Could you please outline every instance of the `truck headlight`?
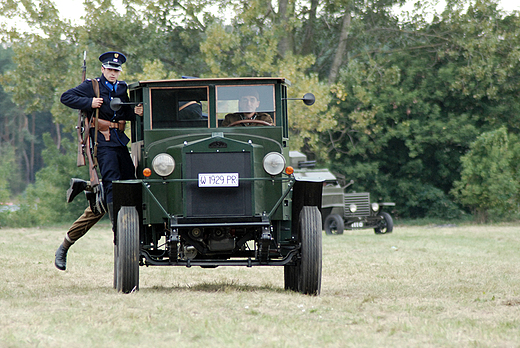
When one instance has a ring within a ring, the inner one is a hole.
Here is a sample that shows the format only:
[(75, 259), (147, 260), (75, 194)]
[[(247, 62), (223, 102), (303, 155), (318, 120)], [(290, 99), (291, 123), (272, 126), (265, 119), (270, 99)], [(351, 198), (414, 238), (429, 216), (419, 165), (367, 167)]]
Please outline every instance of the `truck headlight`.
[(379, 211), (379, 204), (377, 203), (372, 203), (371, 206), (372, 210), (375, 212)]
[(353, 203), (349, 205), (349, 208), (352, 213), (355, 213), (357, 211), (357, 207), (355, 203), (354, 205)]
[(155, 157), (152, 162), (152, 167), (156, 174), (162, 177), (166, 177), (168, 176), (174, 171), (175, 167), (175, 161), (172, 156), (166, 153), (162, 153), (155, 156)]
[(280, 153), (274, 152), (273, 152), (266, 154), (263, 160), (263, 167), (266, 172), (270, 175), (274, 176), (279, 174), (284, 170), (285, 166), (285, 158)]

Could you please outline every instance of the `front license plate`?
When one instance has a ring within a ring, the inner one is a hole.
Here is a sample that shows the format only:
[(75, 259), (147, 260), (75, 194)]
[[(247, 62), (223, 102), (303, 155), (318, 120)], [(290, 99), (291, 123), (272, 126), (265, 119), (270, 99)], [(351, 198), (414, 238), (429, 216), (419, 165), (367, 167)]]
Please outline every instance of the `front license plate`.
[(198, 187), (239, 187), (239, 173), (198, 173)]
[(352, 228), (363, 228), (363, 222), (355, 222), (351, 224)]

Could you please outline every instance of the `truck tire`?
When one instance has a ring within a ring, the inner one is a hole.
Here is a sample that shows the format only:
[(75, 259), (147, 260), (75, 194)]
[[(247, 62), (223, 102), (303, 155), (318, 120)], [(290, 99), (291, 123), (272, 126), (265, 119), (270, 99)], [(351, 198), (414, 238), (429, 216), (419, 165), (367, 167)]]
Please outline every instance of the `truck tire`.
[(298, 234), (301, 247), (300, 254), (300, 258), (294, 266), (285, 266), (284, 272), (285, 284), (285, 288), (300, 292), (300, 293), (312, 295), (319, 295), (321, 290), (322, 258), (322, 232), (321, 215), (317, 206), (304, 206), (300, 213)]
[(374, 228), (375, 234), (385, 234), (392, 233), (393, 229), (393, 220), (389, 213), (383, 212), (382, 212), (378, 215), (381, 217), (381, 221), (378, 227)]
[(321, 214), (319, 210), (316, 206), (304, 206), (300, 214), (300, 223), (299, 228), (302, 249), (301, 254), (299, 277), (299, 284), (300, 292), (304, 294), (315, 295), (319, 295), (321, 290), (322, 258), (322, 235)]
[(336, 235), (343, 234), (344, 232), (344, 221), (342, 217), (338, 214), (331, 214), (326, 217), (324, 224), (324, 229), (327, 235)]
[(299, 276), (298, 273), (299, 269), (299, 265), (288, 265), (284, 266), (284, 281), (285, 287), (284, 285), (285, 290), (289, 290), (293, 291), (298, 292), (298, 280)]
[(116, 242), (115, 255), (116, 262), (115, 267), (116, 288), (118, 292), (129, 293), (139, 290), (139, 217), (136, 208), (132, 206), (123, 206), (119, 211), (117, 225), (117, 238)]
[(118, 288), (118, 248), (117, 244), (114, 244), (114, 271), (113, 284), (113, 288), (117, 290)]

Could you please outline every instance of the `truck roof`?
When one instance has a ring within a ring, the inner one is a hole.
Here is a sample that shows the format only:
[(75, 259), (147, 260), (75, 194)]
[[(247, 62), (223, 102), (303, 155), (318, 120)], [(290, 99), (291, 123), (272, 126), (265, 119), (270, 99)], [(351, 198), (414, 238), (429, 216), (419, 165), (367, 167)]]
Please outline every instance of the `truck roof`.
[(227, 82), (231, 84), (244, 83), (250, 82), (255, 84), (266, 83), (278, 83), (290, 85), (291, 84), (289, 80), (285, 78), (281, 77), (233, 77), (229, 78), (185, 78), (177, 79), (155, 80), (149, 80), (139, 81), (131, 84), (128, 86), (132, 89), (152, 84), (171, 85), (181, 85), (186, 84), (191, 85), (195, 84), (204, 85)]

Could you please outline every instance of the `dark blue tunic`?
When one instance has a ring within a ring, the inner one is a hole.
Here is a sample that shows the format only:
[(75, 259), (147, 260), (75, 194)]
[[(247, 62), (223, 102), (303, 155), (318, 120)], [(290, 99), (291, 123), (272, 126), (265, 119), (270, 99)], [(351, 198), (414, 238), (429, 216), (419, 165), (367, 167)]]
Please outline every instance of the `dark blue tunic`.
[[(116, 129), (110, 129), (110, 140), (106, 141), (103, 135), (99, 131), (98, 136), (98, 144), (97, 157), (98, 161), (107, 203), (112, 202), (112, 181), (117, 180), (135, 179), (135, 168), (129, 154), (127, 147), (129, 140), (125, 133)], [(113, 85), (108, 81), (102, 76), (96, 79), (99, 83), (100, 97), (103, 98), (103, 103), (99, 110), (99, 118), (110, 121), (127, 120), (131, 121), (136, 119), (133, 109), (130, 105), (122, 105), (121, 109), (115, 112), (110, 108), (110, 101), (114, 98), (119, 98), (124, 102), (129, 101), (127, 90), (127, 84), (123, 81), (118, 81)], [(86, 80), (81, 84), (63, 93), (61, 97), (61, 102), (65, 105), (74, 109), (86, 110), (89, 115), (93, 115), (92, 100), (95, 96), (91, 80)], [(92, 128), (91, 132), (92, 144), (94, 131)]]

